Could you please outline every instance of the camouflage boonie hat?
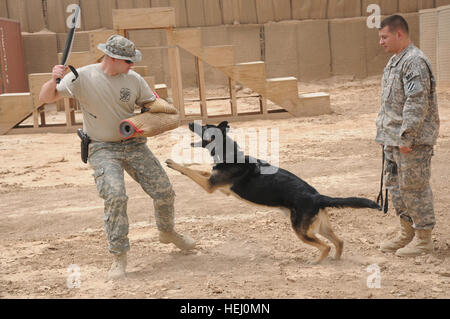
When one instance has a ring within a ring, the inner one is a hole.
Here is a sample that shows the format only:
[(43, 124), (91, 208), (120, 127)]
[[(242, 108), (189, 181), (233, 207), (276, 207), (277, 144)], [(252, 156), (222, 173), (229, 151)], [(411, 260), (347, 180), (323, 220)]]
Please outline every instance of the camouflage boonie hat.
[(128, 39), (122, 36), (118, 35), (113, 35), (105, 42), (107, 43), (102, 43), (98, 44), (97, 48), (102, 51), (109, 56), (118, 59), (129, 60), (135, 63), (141, 61), (142, 55), (140, 51), (136, 49), (134, 43)]

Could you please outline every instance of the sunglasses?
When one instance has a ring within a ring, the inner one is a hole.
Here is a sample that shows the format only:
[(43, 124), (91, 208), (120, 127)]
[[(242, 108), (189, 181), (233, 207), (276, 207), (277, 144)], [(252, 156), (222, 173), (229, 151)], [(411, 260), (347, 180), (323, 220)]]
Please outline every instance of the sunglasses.
[(132, 64), (135, 63), (129, 60), (123, 60), (128, 64)]

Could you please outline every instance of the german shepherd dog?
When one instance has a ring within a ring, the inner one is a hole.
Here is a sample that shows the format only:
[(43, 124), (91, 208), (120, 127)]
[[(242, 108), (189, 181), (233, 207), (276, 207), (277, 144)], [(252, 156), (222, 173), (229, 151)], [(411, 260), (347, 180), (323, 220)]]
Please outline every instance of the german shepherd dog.
[[(290, 215), (292, 227), (296, 234), (302, 241), (319, 249), (321, 254), (314, 263), (319, 263), (328, 256), (331, 248), (315, 235), (319, 234), (332, 242), (336, 248), (335, 259), (339, 260), (343, 251), (343, 241), (334, 234), (326, 211), (327, 207), (371, 208), (381, 210), (380, 206), (372, 200), (358, 197), (336, 198), (321, 195), (317, 190), (295, 175), (283, 169), (272, 166), (267, 162), (244, 155), (235, 141), (227, 136), (228, 122), (224, 121), (217, 125), (201, 125), (194, 122), (189, 124), (189, 129), (193, 132), (198, 134), (203, 139), (198, 143), (192, 143), (191, 147), (202, 147), (208, 149), (215, 162), (211, 172), (198, 171), (176, 163), (170, 159), (166, 160), (166, 164), (171, 168), (187, 176), (209, 193), (213, 192), (218, 189), (228, 195), (232, 194), (241, 199), (255, 204), (279, 208)], [(216, 138), (218, 134), (211, 134), (211, 129), (220, 131), (222, 139)], [(263, 174), (264, 169), (271, 173)], [(238, 161), (240, 155), (242, 160)], [(222, 152), (218, 152), (221, 148)]]

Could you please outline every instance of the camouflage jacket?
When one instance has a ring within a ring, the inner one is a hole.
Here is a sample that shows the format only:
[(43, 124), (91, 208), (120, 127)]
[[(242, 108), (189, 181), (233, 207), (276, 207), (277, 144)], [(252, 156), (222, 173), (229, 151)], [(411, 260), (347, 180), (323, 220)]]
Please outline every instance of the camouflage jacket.
[(382, 80), (382, 90), (381, 105), (376, 122), (377, 130), (376, 141), (381, 144), (392, 146), (435, 145), (439, 129), (439, 118), (436, 91), (436, 86), (430, 63), (428, 59), (421, 50), (411, 44), (399, 54), (392, 57), (385, 68)]

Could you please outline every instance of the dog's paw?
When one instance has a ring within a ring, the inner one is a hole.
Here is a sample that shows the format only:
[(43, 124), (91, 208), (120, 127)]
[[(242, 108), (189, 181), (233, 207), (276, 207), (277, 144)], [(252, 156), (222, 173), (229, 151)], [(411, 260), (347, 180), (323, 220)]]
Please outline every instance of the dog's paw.
[(181, 168), (181, 166), (172, 160), (170, 159), (168, 159), (165, 161), (167, 166), (172, 169), (179, 171)]

